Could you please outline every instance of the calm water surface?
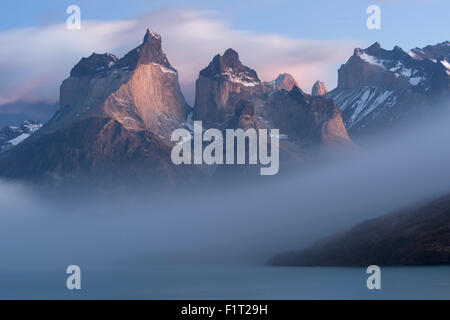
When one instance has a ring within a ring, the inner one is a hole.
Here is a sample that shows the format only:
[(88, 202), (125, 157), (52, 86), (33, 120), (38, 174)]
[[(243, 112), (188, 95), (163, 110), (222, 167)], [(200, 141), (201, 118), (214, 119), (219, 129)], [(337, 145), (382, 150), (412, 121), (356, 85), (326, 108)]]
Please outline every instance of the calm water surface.
[(67, 291), (65, 284), (67, 276), (64, 271), (0, 271), (0, 298), (5, 299), (17, 298), (36, 299), (208, 299), (450, 299), (450, 266), (436, 267), (382, 267), (381, 290), (367, 290), (366, 281), (368, 276), (363, 268), (309, 267), (293, 268), (271, 267), (256, 265), (160, 265), (158, 266), (140, 266), (113, 268), (91, 269), (82, 267), (82, 290)]

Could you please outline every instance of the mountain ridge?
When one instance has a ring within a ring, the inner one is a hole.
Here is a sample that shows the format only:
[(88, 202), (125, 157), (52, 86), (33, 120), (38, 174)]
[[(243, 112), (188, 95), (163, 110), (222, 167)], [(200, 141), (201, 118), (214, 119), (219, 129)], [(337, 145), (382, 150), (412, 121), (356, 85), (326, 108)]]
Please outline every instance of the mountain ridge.
[(321, 239), (314, 244), (304, 249), (276, 254), (266, 264), (274, 266), (362, 266), (366, 267), (373, 264), (382, 266), (401, 265), (450, 265), (450, 196), (443, 197), (375, 218), (360, 223), (350, 229)]
[(349, 60), (338, 69), (338, 83), (337, 87), (324, 95), (334, 100), (341, 109), (346, 127), (352, 136), (364, 136), (391, 127), (409, 117), (413, 117), (423, 112), (429, 112), (436, 106), (448, 104), (450, 97), (450, 66), (446, 67), (446, 60), (433, 61), (426, 57), (422, 59), (416, 59), (396, 45), (391, 51), (383, 49), (377, 42), (365, 49), (356, 48)]

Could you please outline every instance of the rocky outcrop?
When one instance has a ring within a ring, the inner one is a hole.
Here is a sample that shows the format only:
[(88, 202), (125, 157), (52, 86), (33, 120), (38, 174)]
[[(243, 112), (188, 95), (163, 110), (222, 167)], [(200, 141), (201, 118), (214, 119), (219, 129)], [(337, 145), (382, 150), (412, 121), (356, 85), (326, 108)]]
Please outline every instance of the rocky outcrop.
[(241, 100), (245, 99), (249, 100), (250, 97), (260, 90), (259, 84), (261, 83), (255, 71), (243, 65), (240, 60), (237, 52), (232, 49), (227, 49), (223, 55), (216, 55), (206, 68), (200, 71), (198, 79), (196, 83), (196, 93), (194, 109), (194, 119), (200, 119), (208, 126), (222, 127), (224, 123), (234, 116), (235, 105)]
[(399, 212), (366, 221), (354, 227), (350, 230), (321, 240), (312, 246), (299, 251), (282, 253), (275, 256), (268, 262), (269, 265), (282, 266), (367, 266), (374, 264), (382, 266), (397, 265), (429, 265), (450, 264), (450, 195), (440, 199), (418, 207), (405, 209)]
[(324, 83), (318, 80), (314, 83), (314, 84), (311, 91), (311, 95), (314, 96), (320, 96), (326, 94), (328, 91)]
[(284, 90), (288, 91), (292, 90), (294, 86), (300, 87), (299, 86), (294, 78), (290, 74), (284, 73), (279, 75), (276, 79), (266, 84), (271, 85), (274, 90)]
[(279, 128), (281, 133), (286, 134), (290, 140), (298, 144), (323, 145), (351, 145), (352, 142), (348, 135), (342, 120), (340, 109), (334, 104), (332, 100), (322, 97), (314, 97), (305, 93), (299, 88), (295, 86), (291, 91), (277, 91), (270, 95), (266, 104), (266, 118), (272, 127)]

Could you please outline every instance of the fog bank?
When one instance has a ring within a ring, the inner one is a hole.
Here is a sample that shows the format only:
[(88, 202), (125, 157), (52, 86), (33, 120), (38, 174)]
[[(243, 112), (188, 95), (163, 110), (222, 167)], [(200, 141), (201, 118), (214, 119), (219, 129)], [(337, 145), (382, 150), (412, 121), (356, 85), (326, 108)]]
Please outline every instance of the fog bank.
[(450, 192), (450, 139), (449, 115), (448, 113), (399, 131), (396, 135), (373, 140), (353, 153), (331, 159), (280, 179), (263, 177), (256, 183), (237, 181), (231, 185), (219, 183), (213, 187), (198, 186), (165, 192), (151, 192), (145, 188), (123, 190), (109, 193), (102, 192), (72, 193), (66, 189), (62, 193), (4, 181), (0, 181), (0, 272), (15, 269), (65, 268), (69, 264), (100, 267), (135, 264), (247, 262), (262, 263), (275, 252), (301, 248), (330, 233), (348, 228), (361, 221)]

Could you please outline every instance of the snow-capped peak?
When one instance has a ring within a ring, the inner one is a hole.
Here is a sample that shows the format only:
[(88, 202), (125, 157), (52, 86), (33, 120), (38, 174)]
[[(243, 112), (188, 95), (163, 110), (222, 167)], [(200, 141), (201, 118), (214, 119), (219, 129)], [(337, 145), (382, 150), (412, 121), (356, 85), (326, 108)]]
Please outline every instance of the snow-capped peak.
[[(407, 67), (405, 64), (411, 65), (402, 59), (389, 58), (389, 57), (384, 58), (375, 56), (368, 53), (368, 49), (358, 51), (357, 54), (362, 60), (372, 65), (382, 68), (384, 71), (392, 73), (398, 78), (402, 77), (407, 78), (409, 83), (413, 86), (417, 86), (422, 83), (426, 79), (422, 72), (419, 68), (411, 67)], [(391, 51), (392, 52), (401, 50), (398, 46)], [(411, 56), (411, 54), (408, 55)]]
[(234, 83), (241, 84), (247, 87), (252, 87), (257, 85), (261, 82), (260, 81), (254, 78), (243, 72), (236, 72), (231, 69), (233, 68), (225, 68), (224, 72), (221, 73), (222, 77), (223, 76), (229, 81)]

